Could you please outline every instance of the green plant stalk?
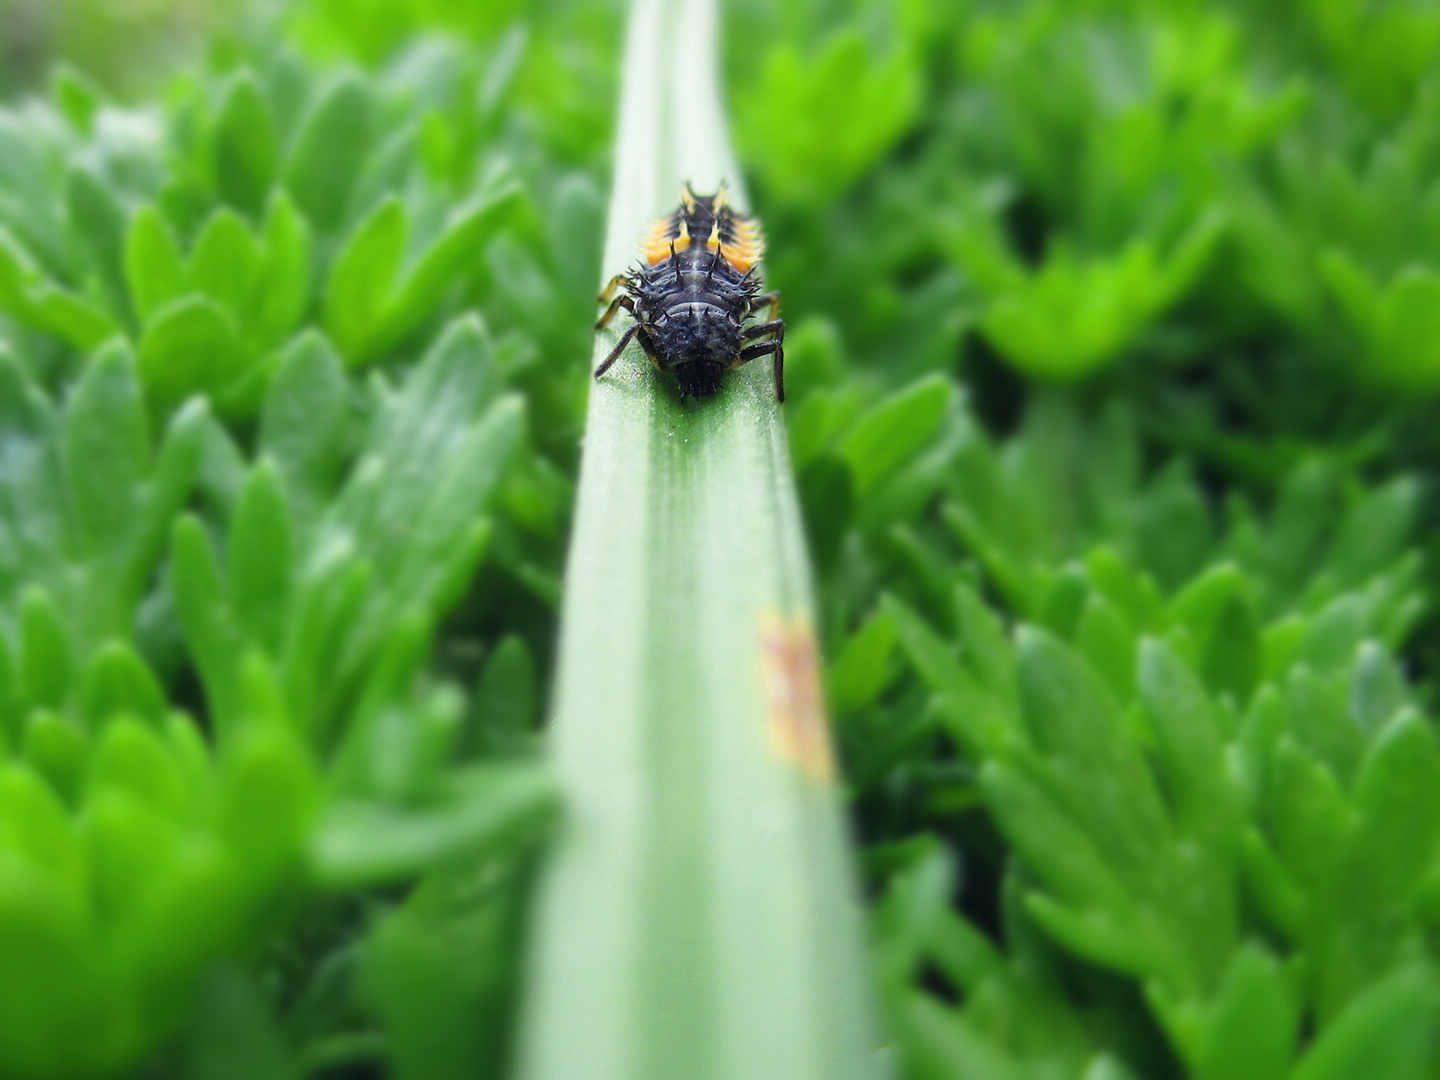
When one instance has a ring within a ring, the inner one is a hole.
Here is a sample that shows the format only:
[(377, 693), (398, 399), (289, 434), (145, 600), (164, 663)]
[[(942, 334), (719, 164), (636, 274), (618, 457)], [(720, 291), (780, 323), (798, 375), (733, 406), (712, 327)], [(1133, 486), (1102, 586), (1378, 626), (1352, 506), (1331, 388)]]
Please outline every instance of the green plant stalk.
[[(533, 921), (518, 1065), (526, 1080), (632, 1080), (877, 1077), (887, 1073), (870, 1005), (861, 913), (852, 885), (846, 837), (816, 681), (810, 574), (783, 424), (766, 360), (732, 372), (720, 394), (682, 407), (672, 377), (659, 375), (635, 344), (591, 391), (574, 532), (567, 571), (550, 748), (567, 803), (567, 820), (543, 876)], [(735, 204), (747, 207), (716, 84), (716, 14), (713, 0), (636, 0), (628, 31), (615, 174), (603, 270), (605, 278), (633, 263), (644, 226), (677, 205), (683, 181), (706, 193), (726, 179)], [(597, 340), (592, 366), (612, 348), (627, 323), (621, 318)]]

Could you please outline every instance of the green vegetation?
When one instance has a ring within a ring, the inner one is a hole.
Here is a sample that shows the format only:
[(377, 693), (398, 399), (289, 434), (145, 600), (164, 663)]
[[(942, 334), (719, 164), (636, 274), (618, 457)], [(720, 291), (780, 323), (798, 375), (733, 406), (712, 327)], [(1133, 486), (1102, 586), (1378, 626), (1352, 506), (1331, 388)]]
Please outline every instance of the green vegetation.
[[(813, 560), (826, 687), (873, 934), (875, 985), (897, 1071), (908, 1078), (1425, 1078), (1440, 1070), (1440, 772), (1435, 485), (1440, 458), (1440, 12), (1421, 0), (1179, 0), (737, 3), (725, 5), (725, 80), (735, 141), (789, 322), (785, 420)], [(0, 1074), (19, 1077), (507, 1077), (530, 881), (567, 789), (540, 757), (584, 413), (601, 251), (624, 17), (619, 3), (306, 0), (262, 19), (214, 8), (199, 51), (152, 90), (182, 20), (151, 4), (127, 51), (99, 47), (110, 22), (72, 0), (42, 33), (0, 41), (5, 88), (53, 56), (71, 60), (0, 107), (0, 988)], [(38, 7), (0, 0), (0, 35)]]

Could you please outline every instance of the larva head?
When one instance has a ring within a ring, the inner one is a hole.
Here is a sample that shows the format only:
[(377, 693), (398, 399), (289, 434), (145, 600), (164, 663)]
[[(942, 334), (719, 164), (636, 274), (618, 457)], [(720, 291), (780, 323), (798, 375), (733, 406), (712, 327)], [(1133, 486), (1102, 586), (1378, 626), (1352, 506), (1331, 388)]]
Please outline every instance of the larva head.
[(683, 394), (699, 397), (713, 393), (719, 388), (724, 372), (734, 363), (741, 349), (740, 328), (736, 320), (723, 308), (703, 302), (686, 301), (670, 306), (651, 329), (657, 351), (666, 367), (675, 372)]

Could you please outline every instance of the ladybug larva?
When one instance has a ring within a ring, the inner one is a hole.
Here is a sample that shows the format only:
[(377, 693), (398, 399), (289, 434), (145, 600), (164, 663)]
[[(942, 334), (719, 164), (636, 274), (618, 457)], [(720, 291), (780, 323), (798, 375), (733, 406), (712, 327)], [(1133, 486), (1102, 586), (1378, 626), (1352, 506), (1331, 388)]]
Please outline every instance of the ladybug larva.
[[(784, 322), (778, 318), (779, 292), (762, 293), (757, 271), (764, 244), (758, 223), (729, 206), (724, 185), (714, 197), (697, 196), (686, 183), (678, 210), (653, 224), (644, 244), (644, 263), (631, 272), (613, 277), (598, 300), (609, 305), (596, 324), (597, 331), (607, 326), (621, 307), (635, 318), (594, 374), (598, 380), (613, 364), (635, 336), (656, 368), (676, 373), (682, 398), (711, 396), (720, 388), (724, 372), (760, 356), (772, 355), (776, 398), (784, 402), (783, 363)], [(746, 323), (761, 309), (767, 309), (765, 318), (747, 327)]]

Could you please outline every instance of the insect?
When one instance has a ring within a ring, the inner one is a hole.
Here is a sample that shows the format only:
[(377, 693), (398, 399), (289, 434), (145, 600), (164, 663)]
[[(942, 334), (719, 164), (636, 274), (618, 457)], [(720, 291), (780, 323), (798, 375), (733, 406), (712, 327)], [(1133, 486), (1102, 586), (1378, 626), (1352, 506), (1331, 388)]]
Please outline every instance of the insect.
[[(783, 403), (784, 322), (778, 318), (780, 295), (774, 291), (762, 293), (757, 271), (764, 244), (758, 223), (730, 207), (724, 186), (712, 197), (697, 196), (686, 183), (678, 210), (653, 224), (644, 244), (644, 264), (611, 279), (598, 301), (609, 305), (595, 325), (597, 331), (607, 326), (622, 307), (636, 319), (594, 373), (598, 380), (615, 362), (635, 336), (657, 370), (675, 372), (683, 398), (708, 396), (719, 390), (725, 372), (760, 356), (772, 355), (776, 398)], [(765, 319), (746, 327), (746, 322), (761, 309), (767, 309)]]

